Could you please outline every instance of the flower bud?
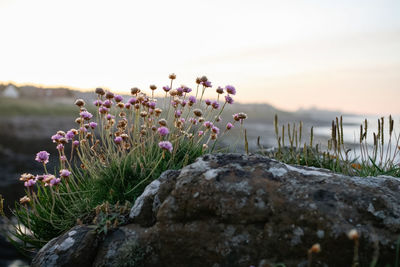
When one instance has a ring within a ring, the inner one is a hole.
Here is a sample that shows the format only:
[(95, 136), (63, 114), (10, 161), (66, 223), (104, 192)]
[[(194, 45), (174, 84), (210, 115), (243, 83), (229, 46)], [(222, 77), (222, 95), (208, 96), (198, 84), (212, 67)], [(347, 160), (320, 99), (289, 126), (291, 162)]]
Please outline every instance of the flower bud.
[(30, 179), (34, 179), (35, 177), (35, 176), (29, 173), (26, 173), (22, 174), (19, 180), (21, 181), (25, 181), (23, 182), (30, 180)]
[(134, 95), (139, 93), (140, 91), (140, 89), (136, 87), (132, 87), (134, 88), (131, 88), (131, 94)]
[(315, 244), (310, 248), (310, 252), (313, 253), (317, 253), (321, 252), (321, 249), (320, 244), (317, 243)]
[(158, 116), (162, 113), (162, 109), (158, 108), (157, 107), (154, 111), (156, 115), (157, 116)]
[(29, 203), (31, 200), (28, 196), (23, 196), (25, 197), (20, 198), (20, 204), (24, 205), (25, 204)]
[(104, 89), (100, 88), (96, 88), (95, 91), (96, 94), (100, 95), (104, 95), (105, 93)]
[(349, 239), (353, 240), (357, 240), (359, 238), (359, 234), (357, 230), (355, 229), (353, 229), (349, 231), (348, 234)]
[(167, 125), (167, 121), (165, 119), (161, 119), (157, 122), (162, 126), (166, 126)]
[(106, 94), (106, 98), (109, 99), (113, 99), (114, 98), (114, 94), (111, 92), (107, 92)]
[(170, 90), (169, 93), (171, 96), (176, 96), (178, 93), (178, 91), (174, 89), (175, 90)]
[(80, 107), (84, 106), (85, 104), (84, 100), (82, 99), (77, 99), (74, 104)]
[(202, 76), (200, 79), (201, 82), (207, 82), (208, 80), (209, 79), (205, 76)]
[(224, 89), (222, 87), (218, 87), (216, 90), (217, 93), (219, 94), (223, 94), (224, 93)]
[(194, 109), (193, 112), (197, 117), (201, 117), (203, 114), (202, 110), (198, 109)]

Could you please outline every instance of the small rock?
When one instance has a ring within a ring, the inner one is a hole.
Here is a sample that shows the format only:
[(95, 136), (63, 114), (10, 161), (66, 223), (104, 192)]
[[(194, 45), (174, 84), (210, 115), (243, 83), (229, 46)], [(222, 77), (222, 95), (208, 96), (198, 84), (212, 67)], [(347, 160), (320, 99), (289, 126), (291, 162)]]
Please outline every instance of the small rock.
[(64, 267), (75, 266), (90, 266), (96, 255), (99, 238), (96, 234), (93, 227), (81, 226), (77, 226), (63, 235), (50, 241), (38, 253), (33, 260), (31, 266), (39, 267), (66, 266)]

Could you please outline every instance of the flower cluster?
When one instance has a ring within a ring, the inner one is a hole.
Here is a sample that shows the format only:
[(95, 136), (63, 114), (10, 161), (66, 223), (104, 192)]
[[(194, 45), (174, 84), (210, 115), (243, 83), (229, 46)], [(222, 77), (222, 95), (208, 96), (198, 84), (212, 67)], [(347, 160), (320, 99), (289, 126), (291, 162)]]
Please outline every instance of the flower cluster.
[[(75, 119), (76, 127), (65, 132), (59, 131), (51, 137), (57, 148), (60, 165), (60, 171), (55, 175), (48, 173), (46, 167), (49, 161), (50, 154), (45, 151), (38, 152), (35, 160), (44, 165), (45, 173), (40, 175), (23, 174), (20, 179), (27, 189), (27, 195), (19, 201), (24, 204), (35, 201), (33, 186), (41, 186), (48, 188), (55, 188), (55, 194), (61, 184), (65, 184), (65, 188), (69, 189), (68, 183), (73, 181), (72, 166), (78, 161), (82, 169), (91, 171), (90, 168), (107, 167), (113, 159), (121, 159), (128, 155), (146, 156), (150, 159), (158, 163), (151, 165), (154, 170), (162, 160), (171, 161), (186, 143), (186, 149), (199, 148), (203, 153), (210, 147), (210, 143), (214, 142), (226, 133), (235, 127), (236, 123), (242, 124), (247, 117), (244, 113), (234, 114), (231, 121), (223, 122), (222, 114), (226, 105), (233, 105), (236, 89), (231, 85), (216, 88), (216, 99), (203, 99), (206, 90), (212, 89), (212, 84), (205, 75), (197, 78), (195, 90), (183, 84), (174, 88), (175, 74), (169, 75), (170, 83), (158, 89), (166, 96), (162, 99), (154, 97), (158, 93), (156, 85), (149, 85), (151, 95), (147, 94), (137, 87), (131, 88), (129, 97), (125, 97), (97, 87), (95, 91), (97, 98), (93, 103), (95, 113), (92, 107), (88, 107), (83, 99), (76, 99), (75, 104), (79, 110), (79, 116)], [(68, 145), (72, 153), (67, 157), (65, 151)]]

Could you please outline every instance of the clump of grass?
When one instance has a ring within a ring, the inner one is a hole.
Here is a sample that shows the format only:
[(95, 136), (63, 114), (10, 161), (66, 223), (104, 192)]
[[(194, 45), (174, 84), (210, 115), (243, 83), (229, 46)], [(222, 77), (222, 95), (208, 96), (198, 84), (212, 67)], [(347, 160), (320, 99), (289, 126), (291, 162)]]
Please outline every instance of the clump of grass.
[[(41, 247), (51, 239), (66, 231), (78, 223), (97, 223), (101, 232), (107, 232), (111, 225), (124, 223), (123, 216), (117, 212), (120, 203), (133, 203), (151, 181), (159, 177), (162, 172), (169, 169), (179, 169), (192, 162), (200, 155), (213, 151), (217, 140), (238, 124), (242, 125), (247, 116), (243, 113), (234, 114), (231, 121), (221, 128), (221, 116), (226, 105), (232, 105), (236, 90), (232, 85), (215, 89), (218, 96), (216, 100), (203, 99), (205, 91), (213, 86), (206, 76), (196, 79), (196, 94), (192, 95), (192, 89), (184, 85), (172, 90), (176, 75), (171, 73), (169, 85), (162, 88), (165, 93), (164, 102), (159, 104), (154, 96), (157, 86), (150, 85), (151, 94), (147, 95), (138, 88), (131, 88), (131, 98), (124, 101), (123, 97), (100, 88), (96, 88), (97, 100), (93, 103), (96, 108), (96, 115), (91, 114), (85, 102), (81, 99), (76, 100), (75, 104), (78, 108), (79, 115), (75, 121), (78, 127), (67, 131), (59, 131), (51, 137), (58, 149), (59, 169), (51, 172), (46, 169), (50, 154), (41, 150), (36, 156), (36, 161), (43, 165), (44, 173), (37, 175), (25, 173), (20, 176), (26, 188), (26, 194), (15, 207), (14, 214), (18, 220), (12, 240), (21, 241), (24, 249), (30, 251)], [(71, 153), (66, 155), (66, 146), (71, 147)]]
[[(366, 120), (360, 126), (360, 133), (358, 145), (359, 153), (351, 153), (352, 151), (344, 141), (343, 134), (343, 117), (332, 120), (331, 135), (327, 143), (326, 147), (322, 148), (321, 144), (315, 144), (314, 139), (313, 126), (310, 130), (310, 138), (308, 142), (303, 142), (303, 122), (290, 124), (280, 126), (278, 122), (278, 117), (276, 114), (274, 122), (277, 146), (274, 150), (267, 151), (260, 145), (260, 137), (258, 141), (260, 152), (285, 163), (302, 165), (330, 169), (330, 170), (348, 175), (367, 176), (389, 175), (397, 177), (400, 177), (400, 133), (396, 134), (394, 130), (394, 120), (389, 115), (387, 126), (383, 117), (378, 120), (378, 131), (371, 133), (374, 141), (372, 145), (366, 141), (369, 134), (368, 121)], [(385, 133), (386, 129), (388, 134), (388, 141), (385, 140)]]

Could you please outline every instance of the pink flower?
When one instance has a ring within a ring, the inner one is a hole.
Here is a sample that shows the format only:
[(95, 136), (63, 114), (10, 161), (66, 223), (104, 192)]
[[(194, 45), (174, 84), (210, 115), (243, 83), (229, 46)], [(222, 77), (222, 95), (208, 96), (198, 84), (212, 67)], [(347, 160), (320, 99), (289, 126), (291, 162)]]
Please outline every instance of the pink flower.
[(234, 102), (233, 98), (229, 95), (227, 95), (226, 94), (225, 99), (228, 104), (233, 104)]
[(102, 101), (100, 100), (95, 100), (93, 103), (93, 105), (98, 106), (98, 107), (102, 105)]
[(217, 101), (213, 101), (212, 103), (212, 107), (215, 109), (218, 109), (220, 105), (219, 104)]
[(168, 141), (162, 141), (160, 142), (159, 143), (159, 147), (163, 150), (167, 150), (171, 153), (173, 148), (172, 144)]
[(196, 125), (197, 124), (197, 120), (194, 118), (190, 118), (189, 121), (190, 122), (194, 125)]
[(235, 87), (231, 86), (232, 85), (227, 85), (225, 88), (228, 94), (234, 95), (236, 94), (236, 90)]
[(59, 146), (58, 144), (56, 148), (58, 148), (56, 149), (60, 151), (64, 149), (64, 145), (62, 144), (59, 144)]
[(24, 186), (27, 187), (33, 187), (34, 186), (36, 182), (35, 179), (29, 179), (29, 180), (24, 182)]
[(66, 139), (68, 140), (72, 140), (74, 138), (75, 134), (74, 132), (70, 130), (70, 132), (69, 130), (66, 134)]
[(111, 108), (112, 104), (113, 103), (109, 100), (105, 100), (103, 103), (103, 107), (110, 108)]
[(61, 181), (61, 179), (59, 178), (55, 178), (51, 179), (49, 185), (50, 183), (51, 188), (53, 186), (57, 186)]
[(121, 144), (123, 140), (121, 136), (117, 136), (114, 140), (115, 143), (117, 144)]
[(72, 174), (71, 173), (70, 171), (66, 169), (61, 169), (63, 170), (59, 170), (61, 171), (59, 172), (61, 177), (67, 178), (68, 177)]
[(203, 122), (205, 123), (203, 124), (206, 128), (210, 128), (213, 127), (213, 123), (209, 121), (205, 121), (207, 122)]
[(193, 90), (192, 89), (188, 87), (184, 87), (183, 90), (183, 92), (188, 93), (189, 93)]
[(183, 95), (183, 89), (184, 88), (180, 87), (176, 89), (178, 95), (181, 96)]
[(63, 138), (65, 137), (59, 134), (56, 134), (51, 137), (51, 138), (53, 141), (53, 143), (58, 143), (58, 141), (62, 138)]
[(234, 126), (233, 124), (229, 122), (228, 124), (227, 122), (226, 129), (229, 130), (231, 129), (235, 127)]
[(110, 114), (107, 114), (106, 118), (108, 119), (106, 120), (110, 120), (115, 118), (116, 117)]
[(158, 133), (161, 135), (159, 136), (163, 136), (163, 137), (169, 134), (169, 129), (166, 127), (163, 126), (158, 128)]
[(132, 105), (134, 105), (137, 101), (137, 99), (133, 97), (131, 98), (130, 98), (128, 102)]
[(190, 96), (189, 99), (189, 104), (193, 104), (197, 102), (197, 101), (195, 96)]
[(117, 103), (123, 101), (123, 97), (120, 95), (115, 95), (115, 97), (114, 98)]
[(182, 113), (181, 110), (176, 110), (175, 113), (175, 117), (177, 118), (181, 117)]
[(109, 109), (103, 106), (99, 108), (99, 112), (100, 114), (104, 114), (108, 113)]
[(51, 155), (47, 152), (45, 151), (41, 151), (37, 153), (36, 156), (35, 160), (41, 163), (47, 164), (49, 159), (49, 155)]
[(93, 116), (90, 112), (86, 111), (82, 111), (81, 113), (80, 111), (80, 115), (83, 119), (87, 120), (90, 120)]
[(218, 127), (214, 126), (211, 128), (213, 133), (218, 134), (219, 134), (220, 130)]
[(175, 109), (177, 107), (179, 103), (178, 102), (173, 100), (172, 102), (171, 100), (171, 104)]
[(204, 81), (203, 83), (202, 81), (202, 85), (205, 87), (209, 87), (207, 88), (212, 87), (211, 81)]
[(153, 101), (149, 103), (149, 108), (155, 109), (156, 105), (156, 102)]

